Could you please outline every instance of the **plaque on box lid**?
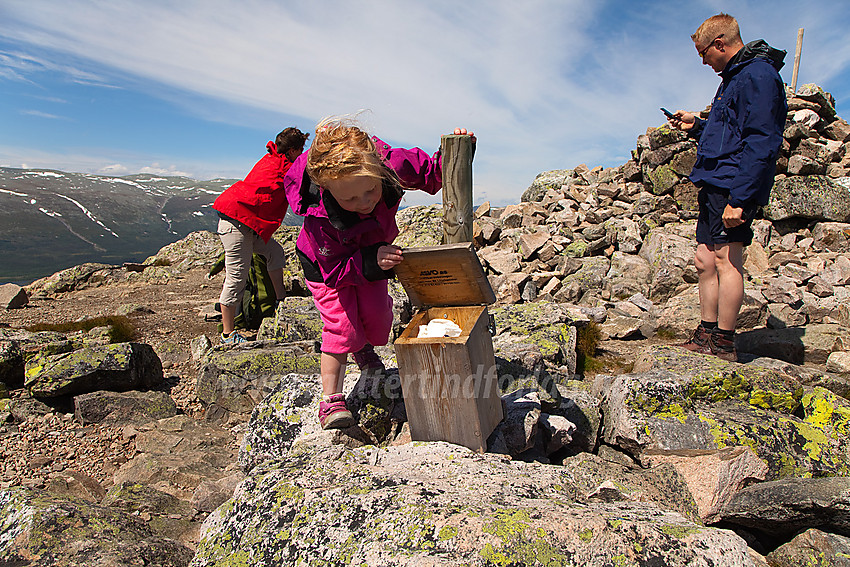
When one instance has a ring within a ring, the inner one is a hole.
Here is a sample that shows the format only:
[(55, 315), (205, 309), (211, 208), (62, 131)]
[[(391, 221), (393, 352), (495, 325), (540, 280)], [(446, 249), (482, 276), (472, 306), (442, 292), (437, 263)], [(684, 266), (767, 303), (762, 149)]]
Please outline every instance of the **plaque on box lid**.
[(496, 298), (472, 243), (461, 243), (428, 247), (403, 249), (403, 261), (393, 269), (415, 307), (419, 307), (485, 305), (494, 303)]

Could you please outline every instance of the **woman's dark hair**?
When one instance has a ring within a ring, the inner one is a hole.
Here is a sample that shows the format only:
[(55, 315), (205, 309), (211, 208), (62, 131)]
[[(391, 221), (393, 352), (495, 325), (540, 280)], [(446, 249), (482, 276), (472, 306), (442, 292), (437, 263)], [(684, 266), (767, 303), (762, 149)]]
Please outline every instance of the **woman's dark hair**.
[(300, 130), (294, 127), (288, 127), (279, 133), (275, 140), (276, 149), (278, 154), (283, 154), (293, 149), (302, 151), (309, 134), (301, 132)]

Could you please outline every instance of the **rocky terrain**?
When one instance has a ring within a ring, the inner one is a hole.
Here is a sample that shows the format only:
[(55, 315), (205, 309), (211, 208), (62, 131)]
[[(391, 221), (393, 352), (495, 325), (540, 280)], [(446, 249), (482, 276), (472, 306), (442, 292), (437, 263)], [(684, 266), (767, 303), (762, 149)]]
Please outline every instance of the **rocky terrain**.
[[(209, 232), (195, 232), (137, 265), (82, 264), (22, 287), (0, 286), (0, 408), (0, 565), (577, 565), (756, 566), (846, 565), (850, 556), (850, 439), (850, 334), (850, 259), (850, 125), (836, 116), (831, 95), (810, 84), (789, 95), (789, 114), (775, 188), (745, 259), (747, 299), (739, 321), (739, 364), (673, 347), (687, 337), (699, 320), (693, 252), (696, 190), (686, 179), (695, 155), (695, 144), (665, 127), (651, 128), (638, 141), (632, 160), (614, 169), (578, 167), (538, 175), (517, 205), (476, 211), (475, 244), (497, 298), (492, 313), (498, 384), (505, 415), (481, 454), (446, 442), (412, 442), (393, 348), (379, 347), (388, 375), (348, 372), (345, 389), (360, 424), (344, 431), (322, 432), (317, 424), (319, 321), (290, 253), (290, 296), (247, 345), (217, 346), (216, 322), (209, 315), (222, 281), (205, 275), (220, 252), (218, 238)], [(440, 207), (414, 207), (399, 214), (400, 246), (439, 244)], [(402, 287), (392, 283), (397, 335), (413, 311)], [(82, 329), (35, 330), (34, 325), (96, 319)], [(283, 227), (275, 236), (290, 251), (298, 228)]]

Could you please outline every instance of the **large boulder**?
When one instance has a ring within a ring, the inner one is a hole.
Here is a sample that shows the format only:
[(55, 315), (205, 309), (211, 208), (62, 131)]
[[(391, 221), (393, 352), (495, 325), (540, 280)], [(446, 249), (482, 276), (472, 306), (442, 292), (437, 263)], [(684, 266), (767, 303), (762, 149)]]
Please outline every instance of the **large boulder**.
[[(223, 567), (250, 564), (300, 564), (393, 566), (508, 565), (555, 565), (652, 564), (726, 567), (754, 566), (745, 542), (731, 531), (703, 527), (687, 519), (695, 513), (674, 471), (667, 466), (650, 471), (631, 471), (588, 454), (574, 457), (563, 467), (511, 461), (494, 454), (479, 455), (458, 446), (442, 443), (420, 443), (382, 449), (367, 447), (352, 450), (331, 443), (331, 434), (325, 433), (296, 443), (284, 461), (255, 468), (231, 499), (206, 519), (193, 567)], [(677, 503), (681, 512), (670, 512), (648, 501)]]
[(574, 171), (568, 168), (564, 170), (556, 170), (544, 172), (537, 175), (530, 186), (526, 189), (521, 198), (521, 202), (536, 202), (541, 201), (546, 192), (551, 189), (560, 191), (563, 185), (567, 185)]
[(232, 448), (234, 442), (233, 433), (216, 425), (197, 420), (185, 415), (178, 415), (134, 426), (124, 430), (135, 435), (136, 456), (122, 465), (112, 478), (115, 484), (129, 483), (155, 487), (182, 500), (190, 500), (198, 486), (205, 482), (216, 482), (237, 472), (235, 461), (237, 456)]
[(29, 295), (47, 295), (98, 286), (109, 277), (112, 266), (98, 263), (86, 263), (62, 270), (44, 278), (35, 281), (26, 287)]
[(829, 323), (774, 329), (760, 329), (739, 333), (736, 339), (737, 350), (761, 356), (776, 358), (799, 365), (805, 363), (824, 364), (832, 352), (844, 350), (843, 345), (847, 344), (848, 329), (840, 325)]
[(673, 296), (680, 291), (683, 284), (696, 282), (696, 272), (693, 262), (696, 242), (669, 232), (664, 229), (653, 229), (645, 238), (638, 254), (649, 263), (652, 275), (649, 287), (649, 298), (653, 300), (666, 300)]
[(319, 314), (311, 297), (287, 297), (278, 307), (274, 317), (268, 317), (263, 320), (257, 334), (256, 341), (277, 341), (284, 342), (321, 341), (322, 322)]
[(826, 478), (789, 478), (755, 484), (738, 491), (723, 508), (721, 513), (722, 521), (778, 535), (791, 535), (805, 529), (816, 528), (850, 537), (850, 478), (842, 477)]
[(97, 423), (108, 423), (117, 424), (140, 423), (176, 416), (177, 410), (175, 402), (167, 393), (158, 391), (141, 392), (137, 391), (121, 392), (100, 391), (79, 395), (74, 398), (75, 417), (82, 424)]
[[(144, 265), (166, 267), (179, 272), (186, 271), (193, 268), (209, 269), (221, 256), (223, 249), (220, 239), (216, 233), (207, 231), (197, 231), (189, 234), (185, 237), (162, 248), (154, 255), (144, 260)], [(295, 227), (286, 227), (292, 229)]]
[(508, 353), (517, 349), (510, 348), (517, 343), (516, 338), (521, 344), (535, 349), (544, 362), (557, 367), (566, 366), (572, 374), (576, 369), (576, 334), (572, 316), (569, 310), (562, 305), (554, 303), (536, 302), (494, 308), (492, 312), (498, 339), (493, 342), (496, 347), (496, 355), (506, 360), (518, 363), (514, 367), (501, 369), (500, 375), (512, 372), (515, 379), (535, 370), (534, 365), (520, 364), (520, 357), (512, 356)]
[(316, 431), (318, 400), (321, 394), (318, 381), (312, 377), (306, 377), (292, 373), (279, 383), (276, 389), (258, 404), (253, 410), (240, 446), (238, 461), (243, 471), (250, 472), (255, 466), (264, 462), (278, 460), (285, 457), (295, 439), (300, 436), (305, 429)]
[(850, 402), (823, 388), (806, 388), (795, 379), (773, 369), (734, 363), (726, 363), (710, 355), (701, 355), (676, 347), (650, 347), (638, 357), (633, 372), (608, 379), (597, 378), (597, 390), (603, 393), (604, 441), (620, 447), (641, 460), (644, 453), (655, 451), (720, 449), (731, 446), (750, 446), (768, 466), (767, 479), (809, 475), (825, 476), (850, 474), (850, 442), (844, 433), (850, 409)]
[(0, 556), (4, 565), (59, 565), (69, 567), (87, 567), (104, 565), (155, 565), (163, 567), (186, 567), (192, 558), (193, 551), (177, 541), (156, 534), (144, 520), (139, 517), (116, 508), (98, 505), (76, 499), (70, 500), (35, 494), (24, 489), (11, 489), (0, 492)]
[(205, 354), (196, 384), (196, 394), (201, 401), (208, 405), (208, 415), (222, 417), (229, 412), (236, 414), (250, 414), (254, 407), (283, 380), (292, 373), (317, 374), (320, 368), (320, 357), (314, 341), (298, 343), (281, 343), (260, 341), (233, 346), (217, 347)]
[(847, 189), (826, 176), (820, 175), (808, 175), (787, 177), (777, 181), (772, 189), (769, 202), (764, 208), (764, 216), (771, 221), (777, 221), (797, 217), (813, 220), (845, 223), (850, 222), (850, 193)]
[(399, 228), (399, 234), (394, 241), (395, 245), (404, 248), (441, 245), (443, 236), (443, 210), (442, 205), (430, 205), (428, 206), (420, 206), (406, 207), (400, 210), (396, 218), (396, 222)]
[(824, 565), (846, 566), (850, 557), (850, 538), (812, 528), (796, 536), (789, 542), (782, 545), (767, 555), (768, 564), (774, 567), (798, 567), (802, 565), (815, 565), (819, 562)]
[(163, 374), (161, 361), (150, 345), (139, 343), (118, 343), (85, 348), (57, 355), (41, 354), (27, 361), (25, 373), (25, 385), (33, 396), (43, 398), (51, 398), (88, 393), (100, 390), (125, 391), (133, 389), (148, 389), (156, 386), (162, 382)]

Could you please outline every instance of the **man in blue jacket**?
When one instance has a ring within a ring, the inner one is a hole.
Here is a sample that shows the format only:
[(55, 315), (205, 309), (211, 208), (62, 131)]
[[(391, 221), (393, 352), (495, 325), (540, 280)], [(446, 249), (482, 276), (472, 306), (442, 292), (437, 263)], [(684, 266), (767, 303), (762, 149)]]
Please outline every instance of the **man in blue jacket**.
[(699, 277), (701, 321), (690, 340), (682, 346), (690, 350), (715, 355), (725, 360), (737, 361), (734, 339), (736, 322), (744, 297), (743, 266), (743, 249), (753, 238), (751, 224), (756, 211), (768, 202), (787, 114), (787, 106), (784, 86), (778, 73), (786, 53), (772, 48), (761, 39), (743, 45), (736, 18), (722, 13), (705, 20), (691, 37), (701, 61), (719, 74), (722, 80), (713, 101), (707, 121), (680, 109), (670, 120), (671, 125), (698, 139), (697, 158), (689, 179), (698, 187), (699, 216), (697, 226), (695, 264)]

